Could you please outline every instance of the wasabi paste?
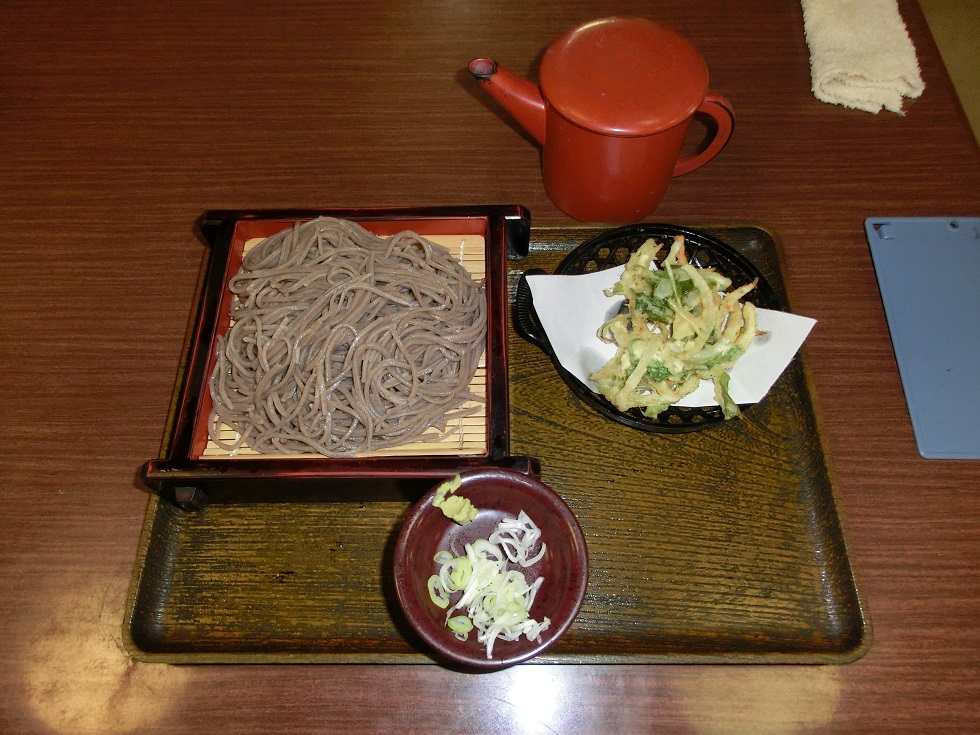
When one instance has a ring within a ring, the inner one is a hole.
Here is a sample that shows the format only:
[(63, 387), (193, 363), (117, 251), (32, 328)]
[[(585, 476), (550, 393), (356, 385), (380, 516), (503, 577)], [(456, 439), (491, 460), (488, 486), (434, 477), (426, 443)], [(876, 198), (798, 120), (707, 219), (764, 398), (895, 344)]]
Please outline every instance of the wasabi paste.
[(471, 522), (476, 518), (478, 511), (469, 499), (452, 494), (461, 486), (461, 478), (458, 474), (454, 477), (442, 483), (437, 489), (433, 501), (433, 505), (441, 510), (446, 517), (461, 525)]

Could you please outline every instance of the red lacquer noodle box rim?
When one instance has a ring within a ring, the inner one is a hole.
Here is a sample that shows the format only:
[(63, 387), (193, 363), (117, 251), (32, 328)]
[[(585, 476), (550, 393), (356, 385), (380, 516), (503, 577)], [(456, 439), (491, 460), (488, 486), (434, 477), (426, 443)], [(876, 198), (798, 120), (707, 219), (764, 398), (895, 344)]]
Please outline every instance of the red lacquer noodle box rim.
[[(208, 246), (201, 283), (160, 457), (144, 464), (140, 478), (149, 489), (170, 500), (196, 493), (200, 497), (233, 501), (238, 497), (261, 498), (254, 488), (263, 484), (271, 488), (298, 487), (311, 481), (359, 477), (408, 478), (437, 477), (486, 465), (533, 469), (533, 463), (509, 455), (509, 412), (507, 355), (507, 260), (526, 256), (530, 237), (529, 211), (517, 204), (465, 207), (370, 209), (213, 210), (199, 218), (197, 230)], [(435, 456), (331, 458), (317, 456), (280, 458), (201, 458), (200, 447), (210, 405), (208, 378), (212, 347), (217, 330), (227, 323), (227, 282), (240, 266), (244, 243), (250, 239), (272, 235), (298, 222), (322, 216), (348, 219), (381, 236), (412, 229), (422, 235), (459, 234), (481, 235), (485, 238), (486, 282), (488, 300), (486, 454), (481, 456)], [(317, 496), (323, 496), (323, 482), (317, 483)]]

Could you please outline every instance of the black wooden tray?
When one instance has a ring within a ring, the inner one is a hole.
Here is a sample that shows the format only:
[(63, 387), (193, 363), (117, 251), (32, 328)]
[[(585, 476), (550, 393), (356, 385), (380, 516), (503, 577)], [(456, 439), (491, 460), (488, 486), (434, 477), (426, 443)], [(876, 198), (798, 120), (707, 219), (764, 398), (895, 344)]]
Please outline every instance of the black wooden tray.
[[(746, 410), (743, 417), (699, 433), (651, 435), (607, 419), (579, 400), (557, 374), (548, 356), (508, 330), (511, 453), (539, 459), (542, 479), (559, 492), (577, 515), (588, 540), (591, 566), (588, 594), (577, 620), (556, 647), (534, 661), (548, 663), (844, 663), (861, 657), (871, 644), (870, 628), (850, 563), (803, 358), (796, 359), (763, 402)], [(151, 495), (141, 537), (125, 623), (127, 647), (140, 660), (181, 663), (215, 662), (420, 663), (433, 661), (400, 616), (389, 566), (396, 532), (410, 502), (314, 502), (211, 505), (198, 512), (183, 511)], [(748, 257), (763, 273), (785, 304), (779, 247), (766, 230), (746, 225), (702, 228)], [(553, 270), (567, 252), (599, 231), (595, 227), (532, 228), (530, 255), (509, 265), (511, 287), (526, 268)]]

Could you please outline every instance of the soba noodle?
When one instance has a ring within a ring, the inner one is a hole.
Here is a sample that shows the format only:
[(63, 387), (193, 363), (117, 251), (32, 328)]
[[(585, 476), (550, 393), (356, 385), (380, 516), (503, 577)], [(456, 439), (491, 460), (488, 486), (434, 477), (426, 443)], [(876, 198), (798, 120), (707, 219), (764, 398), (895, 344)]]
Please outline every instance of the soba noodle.
[[(318, 453), (329, 456), (346, 456), (414, 441), (432, 425), (444, 431), (446, 424), (474, 411), (463, 404), (478, 399), (467, 390), (486, 345), (486, 294), (445, 248), (406, 231), (385, 240), (346, 220), (321, 218), (291, 228), (262, 241), (244, 257), (240, 272), (229, 281), (233, 297), (230, 329), (218, 340), (216, 365), (209, 382), (213, 406), (208, 431), (216, 445), (230, 452), (244, 445), (262, 453)], [(238, 434), (234, 442), (221, 440), (219, 430), (224, 423)]]

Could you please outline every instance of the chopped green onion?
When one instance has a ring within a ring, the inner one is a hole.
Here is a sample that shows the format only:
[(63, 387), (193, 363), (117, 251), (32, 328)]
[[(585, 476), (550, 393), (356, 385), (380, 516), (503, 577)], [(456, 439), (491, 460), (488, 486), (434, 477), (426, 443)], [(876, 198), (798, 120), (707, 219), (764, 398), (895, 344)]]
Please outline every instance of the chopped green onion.
[[(541, 633), (550, 626), (550, 620), (546, 617), (539, 622), (530, 618), (529, 612), (537, 592), (544, 580), (540, 576), (530, 585), (521, 571), (506, 568), (510, 562), (525, 568), (539, 562), (546, 552), (546, 545), (540, 542), (541, 531), (522, 510), (516, 518), (503, 518), (488, 539), (479, 539), (464, 545), (464, 554), (456, 558), (445, 549), (434, 555), (434, 561), (441, 566), (439, 572), (428, 579), (430, 597), (437, 606), (443, 609), (449, 608), (446, 615), (446, 625), (460, 640), (467, 640), (470, 630), (477, 629), (477, 641), (486, 646), (488, 660), (492, 657), (495, 640), (515, 641), (523, 635), (529, 640), (540, 640)], [(450, 608), (450, 600), (458, 594), (458, 598)], [(454, 615), (458, 610), (466, 613)]]
[(457, 633), (467, 633), (473, 628), (473, 624), (469, 617), (465, 615), (459, 615), (448, 619), (446, 623), (451, 630)]
[(443, 609), (447, 608), (451, 600), (440, 583), (440, 577), (437, 575), (432, 575), (428, 580), (427, 586), (430, 597), (434, 604)]

